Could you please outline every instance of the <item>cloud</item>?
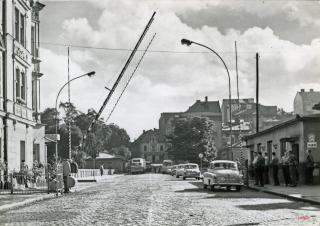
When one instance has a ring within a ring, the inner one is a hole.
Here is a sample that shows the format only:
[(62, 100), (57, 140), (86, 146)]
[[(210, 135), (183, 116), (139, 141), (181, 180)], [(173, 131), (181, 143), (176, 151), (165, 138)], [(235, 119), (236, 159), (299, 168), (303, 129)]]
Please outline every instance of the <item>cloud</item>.
[[(240, 98), (255, 97), (255, 55), (258, 51), (260, 55), (260, 99), (262, 104), (275, 105), (292, 111), (293, 99), (296, 91), (320, 82), (317, 69), (320, 65), (320, 58), (318, 54), (320, 42), (316, 39), (307, 44), (297, 44), (280, 36), (270, 27), (251, 26), (242, 31), (231, 27), (225, 32), (220, 31), (218, 27), (210, 24), (199, 27), (192, 27), (181, 19), (180, 13), (185, 13), (193, 7), (194, 12), (200, 16), (204, 9), (210, 8), (212, 3), (208, 2), (204, 4), (193, 1), (187, 1), (182, 8), (178, 8), (179, 1), (175, 1), (171, 4), (157, 3), (160, 1), (136, 1), (120, 0), (118, 1), (98, 1), (90, 2), (96, 7), (101, 7), (101, 13), (97, 22), (93, 22), (84, 17), (66, 19), (62, 25), (63, 30), (61, 37), (68, 43), (74, 43), (78, 45), (127, 49), (128, 51), (82, 48), (71, 47), (71, 61), (72, 75), (77, 75), (93, 70), (97, 71), (97, 77), (90, 79), (82, 79), (72, 84), (72, 101), (83, 111), (89, 108), (99, 109), (108, 92), (104, 87), (111, 87), (117, 77), (137, 40), (154, 10), (158, 10), (156, 16), (139, 50), (145, 49), (153, 34), (157, 33), (156, 37), (150, 48), (152, 50), (145, 55), (132, 80), (111, 117), (109, 122), (114, 122), (127, 129), (132, 138), (137, 137), (143, 129), (158, 127), (158, 121), (161, 112), (169, 112), (184, 111), (198, 99), (208, 95), (210, 100), (221, 100), (228, 97), (228, 79), (226, 71), (218, 57), (211, 52), (201, 47), (194, 45), (187, 47), (180, 44), (180, 38), (187, 38), (208, 45), (220, 54), (226, 63), (230, 72), (232, 91), (232, 95), (236, 98), (236, 81), (234, 41), (238, 43)], [(66, 79), (66, 55), (53, 50), (42, 49), (42, 69), (46, 76), (42, 79), (43, 89), (43, 95), (46, 99), (42, 106), (49, 106), (53, 103), (58, 89)], [(110, 102), (103, 113), (103, 117), (107, 118), (112, 108), (142, 55), (144, 51), (139, 51), (131, 63)], [(248, 6), (240, 6), (252, 13), (262, 11), (263, 7), (258, 4), (250, 10)], [(261, 17), (267, 17), (274, 12), (269, 11), (264, 13)], [(213, 1), (215, 5), (222, 3), (218, 1)], [(280, 12), (286, 4), (281, 4)], [(274, 2), (267, 7), (274, 7)], [(91, 24), (98, 23), (96, 27)]]

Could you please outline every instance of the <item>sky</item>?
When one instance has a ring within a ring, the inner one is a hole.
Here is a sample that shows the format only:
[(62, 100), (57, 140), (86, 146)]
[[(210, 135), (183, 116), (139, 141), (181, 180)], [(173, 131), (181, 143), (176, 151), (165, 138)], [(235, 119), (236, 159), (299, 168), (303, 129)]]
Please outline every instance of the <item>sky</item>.
[[(70, 46), (70, 78), (95, 70), (97, 75), (91, 78), (84, 77), (71, 83), (71, 100), (77, 108), (84, 112), (91, 108), (98, 111), (108, 94), (106, 87), (111, 88), (154, 11), (156, 14), (153, 22), (117, 89), (101, 116), (106, 120), (131, 75), (154, 34), (156, 35), (112, 114), (107, 123), (114, 123), (127, 130), (132, 140), (138, 137), (145, 130), (157, 128), (161, 112), (178, 112), (185, 111), (198, 99), (203, 100), (206, 95), (210, 101), (221, 101), (228, 98), (228, 79), (227, 72), (219, 58), (207, 49), (194, 44), (190, 46), (181, 45), (180, 39), (185, 38), (205, 45), (216, 51), (226, 63), (230, 73), (232, 98), (237, 98), (235, 43), (237, 43), (238, 59), (239, 92), (240, 98), (254, 98), (256, 89), (256, 53), (259, 52), (259, 64), (260, 86), (259, 103), (266, 105), (275, 105), (287, 111), (293, 111), (293, 101), (297, 92), (301, 89), (320, 91), (320, 1), (250, 0), (202, 0), (113, 0), (61, 1), (41, 0), (46, 6), (40, 13), (41, 69), (44, 74), (41, 81), (42, 109), (53, 107), (57, 93), (68, 77), (68, 67), (67, 46)], [(58, 101), (67, 101), (67, 90), (64, 90)]]

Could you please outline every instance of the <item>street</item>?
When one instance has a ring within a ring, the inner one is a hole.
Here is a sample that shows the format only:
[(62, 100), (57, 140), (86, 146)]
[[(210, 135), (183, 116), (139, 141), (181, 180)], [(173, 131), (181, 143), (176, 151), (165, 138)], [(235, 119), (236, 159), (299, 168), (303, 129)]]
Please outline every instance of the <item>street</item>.
[(220, 190), (212, 191), (202, 189), (202, 182), (192, 179), (184, 181), (168, 175), (154, 174), (144, 174), (140, 175), (128, 175), (117, 177), (112, 181), (102, 182), (88, 189), (49, 200), (36, 203), (31, 205), (1, 213), (0, 220), (0, 225), (259, 225), (320, 225), (320, 213), (319, 208), (306, 203), (289, 201), (269, 194), (244, 189), (240, 192)]

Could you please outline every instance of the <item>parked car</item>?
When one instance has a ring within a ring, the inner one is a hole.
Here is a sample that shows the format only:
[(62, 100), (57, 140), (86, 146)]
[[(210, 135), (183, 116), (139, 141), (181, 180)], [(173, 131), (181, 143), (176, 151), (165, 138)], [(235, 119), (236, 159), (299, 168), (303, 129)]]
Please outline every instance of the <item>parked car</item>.
[(170, 171), (171, 176), (172, 176), (176, 175), (176, 171), (178, 167), (178, 165), (173, 165), (171, 169), (171, 173)]
[(172, 169), (173, 161), (171, 160), (164, 160), (162, 164), (161, 171), (161, 173), (166, 174), (172, 173), (171, 172), (171, 167)]
[(192, 163), (187, 163), (189, 164), (185, 164), (182, 176), (183, 176), (183, 180), (185, 180), (187, 178), (194, 178), (199, 180), (200, 178), (200, 173), (201, 175), (198, 164)]
[(176, 178), (180, 178), (178, 177), (183, 176), (184, 170), (184, 168), (186, 164), (179, 164), (177, 167), (176, 172), (175, 176), (176, 174)]
[(213, 191), (215, 187), (225, 187), (228, 189), (226, 190), (231, 190), (232, 185), (233, 186), (235, 187), (237, 191), (240, 191), (243, 185), (243, 176), (240, 172), (238, 168), (237, 163), (233, 161), (221, 160), (215, 160), (217, 161), (212, 161), (209, 166), (208, 171), (203, 174), (203, 187), (205, 188), (210, 187)]

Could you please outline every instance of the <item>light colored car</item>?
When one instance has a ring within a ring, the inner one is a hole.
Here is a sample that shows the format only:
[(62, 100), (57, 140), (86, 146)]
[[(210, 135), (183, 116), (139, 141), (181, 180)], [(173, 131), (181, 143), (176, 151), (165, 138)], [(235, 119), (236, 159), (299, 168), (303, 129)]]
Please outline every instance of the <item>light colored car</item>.
[(176, 171), (178, 167), (178, 165), (173, 165), (171, 169), (171, 173), (170, 171), (171, 176), (172, 176), (176, 175)]
[(217, 161), (212, 161), (209, 166), (208, 171), (203, 174), (203, 187), (205, 188), (210, 187), (213, 191), (215, 187), (225, 187), (228, 189), (226, 190), (231, 190), (232, 185), (233, 186), (235, 187), (237, 191), (240, 191), (243, 185), (243, 176), (240, 172), (238, 168), (237, 163), (233, 161), (221, 160), (215, 160)]
[(180, 178), (178, 177), (183, 176), (184, 170), (184, 168), (186, 164), (179, 164), (176, 169), (176, 174), (175, 172), (176, 178)]
[(200, 173), (201, 175), (198, 164), (193, 163), (189, 163), (184, 165), (184, 170), (182, 176), (184, 181), (187, 178), (194, 178), (199, 180), (200, 178)]

